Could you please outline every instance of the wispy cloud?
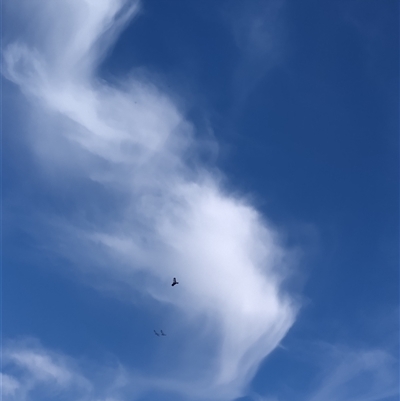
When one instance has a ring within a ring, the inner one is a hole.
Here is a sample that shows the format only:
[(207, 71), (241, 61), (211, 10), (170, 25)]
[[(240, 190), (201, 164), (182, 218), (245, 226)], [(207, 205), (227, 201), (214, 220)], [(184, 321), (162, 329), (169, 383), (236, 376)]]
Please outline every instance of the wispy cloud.
[(282, 373), (274, 390), (266, 388), (265, 395), (261, 395), (255, 392), (252, 396), (255, 401), (289, 401), (293, 400), (316, 401), (393, 401), (398, 399), (399, 393), (399, 365), (397, 355), (386, 343), (379, 347), (368, 347), (346, 346), (342, 344), (332, 344), (319, 341), (315, 342), (301, 342), (289, 350), (295, 364), (299, 364), (301, 370), (302, 364), (307, 375), (303, 376), (297, 373), (291, 362), (288, 363), (289, 373)]
[[(52, 1), (35, 1), (35, 13), (29, 14), (31, 3), (15, 1), (15, 12), (23, 17), (29, 15), (33, 32), (14, 39), (4, 47), (5, 76), (15, 83), (27, 97), (33, 100), (30, 138), (40, 159), (49, 171), (57, 170), (58, 180), (74, 171), (75, 175), (99, 184), (114, 212), (88, 217), (93, 204), (102, 205), (94, 192), (89, 202), (81, 199), (81, 213), (68, 221), (60, 214), (57, 226), (52, 222), (51, 233), (46, 238), (52, 248), (64, 253), (82, 269), (94, 268), (96, 276), (114, 280), (116, 288), (121, 289), (119, 282), (182, 310), (182, 324), (193, 333), (192, 342), (200, 346), (191, 350), (192, 360), (205, 361), (189, 368), (184, 357), (173, 380), (167, 373), (159, 378), (188, 394), (206, 398), (232, 398), (238, 395), (252, 376), (259, 363), (276, 347), (294, 322), (297, 305), (282, 290), (281, 285), (289, 273), (291, 262), (290, 252), (281, 244), (278, 233), (245, 198), (224, 189), (222, 173), (189, 162), (188, 157), (196, 150), (195, 128), (184, 117), (167, 93), (163, 93), (151, 81), (132, 76), (117, 87), (107, 84), (96, 75), (96, 69), (118, 33), (139, 10), (138, 2), (110, 0), (59, 1), (56, 9)], [(193, 315), (206, 319), (208, 329), (194, 334)], [(30, 354), (13, 361), (28, 369), (39, 360)], [(178, 290), (171, 294), (169, 280), (176, 275), (181, 282)], [(45, 372), (50, 360), (40, 359), (42, 374), (49, 379)], [(68, 378), (60, 372), (52, 378), (60, 383)], [(60, 236), (67, 252), (51, 237)]]
[[(181, 396), (186, 399), (201, 398), (222, 399), (226, 397), (220, 392), (211, 397), (207, 390), (184, 381), (167, 379), (157, 376), (144, 376), (139, 372), (124, 366), (115, 359), (100, 363), (96, 363), (80, 358), (73, 358), (63, 353), (43, 347), (36, 339), (29, 338), (15, 341), (6, 341), (3, 351), (3, 368), (1, 389), (4, 401), (28, 401), (45, 398), (51, 396), (60, 399), (78, 399), (84, 401), (123, 401), (135, 399), (149, 399), (156, 393), (162, 392), (177, 399)], [(398, 382), (398, 360), (384, 349), (352, 349), (337, 345), (320, 344), (318, 348), (321, 353), (320, 372), (316, 377), (314, 389), (306, 395), (302, 389), (291, 389), (291, 394), (300, 400), (315, 401), (319, 400), (336, 401), (382, 401), (396, 399), (399, 393)], [(263, 397), (253, 392), (250, 397), (257, 401), (269, 401), (288, 400), (293, 398), (280, 394), (273, 397)]]
[(311, 401), (323, 400), (332, 401), (377, 401), (389, 399), (396, 397), (399, 393), (398, 380), (398, 360), (383, 349), (352, 349), (336, 346), (330, 346), (330, 361), (324, 367), (319, 386), (309, 399)]
[(234, 114), (243, 107), (249, 95), (256, 89), (256, 85), (263, 79), (270, 70), (278, 65), (283, 61), (284, 53), (284, 49), (287, 49), (285, 33), (286, 28), (284, 16), (285, 4), (285, 0), (270, 0), (266, 1), (254, 0), (250, 0), (245, 3), (241, 2), (236, 2), (229, 3), (229, 10), (226, 14), (231, 28), (234, 39), (241, 56), (234, 77), (233, 87), (235, 99)]
[(3, 351), (3, 368), (1, 392), (5, 401), (26, 401), (44, 399), (57, 399), (61, 400), (78, 399), (84, 401), (123, 401), (131, 399), (156, 386), (156, 382), (145, 381), (134, 375), (116, 361), (112, 361), (105, 365), (94, 364), (82, 359), (75, 359), (58, 351), (51, 350), (42, 346), (36, 339), (28, 338), (12, 341), (7, 341)]
[(10, 342), (9, 341), (2, 351), (3, 366), (2, 383), (1, 391), (5, 400), (15, 401), (32, 399), (32, 397), (38, 399), (39, 395), (55, 393), (74, 395), (77, 393), (87, 393), (92, 391), (91, 383), (83, 376), (75, 370), (74, 362), (69, 358), (61, 354), (44, 349), (36, 340), (30, 339)]
[(1, 394), (5, 397), (15, 397), (17, 392), (18, 391), (20, 387), (20, 383), (17, 379), (12, 376), (5, 374), (1, 373)]

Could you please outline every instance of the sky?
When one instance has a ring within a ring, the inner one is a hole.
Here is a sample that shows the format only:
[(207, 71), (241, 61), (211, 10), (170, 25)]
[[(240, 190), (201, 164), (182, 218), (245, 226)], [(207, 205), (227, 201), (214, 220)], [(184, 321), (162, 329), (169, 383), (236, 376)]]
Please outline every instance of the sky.
[[(393, 401), (399, 398), (399, 66), (398, 3), (394, 1), (238, 0), (7, 0), (3, 2), (2, 61), (2, 361), (1, 388), (3, 400), (20, 401), (74, 400), (89, 401)], [(180, 284), (171, 287), (173, 276)]]

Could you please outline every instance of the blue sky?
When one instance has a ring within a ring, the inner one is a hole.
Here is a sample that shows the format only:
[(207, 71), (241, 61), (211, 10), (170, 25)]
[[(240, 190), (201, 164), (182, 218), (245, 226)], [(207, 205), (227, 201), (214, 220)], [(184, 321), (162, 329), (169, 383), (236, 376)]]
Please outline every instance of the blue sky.
[[(177, 400), (305, 401), (393, 401), (398, 399), (399, 270), (398, 69), (398, 2), (260, 0), (232, 1), (161, 0), (16, 0), (3, 3), (2, 156), (3, 225), (2, 278), (2, 394), (4, 400), (162, 401)], [(161, 329), (168, 335), (158, 338), (152, 331)], [(178, 277), (179, 285), (171, 287), (172, 277)]]

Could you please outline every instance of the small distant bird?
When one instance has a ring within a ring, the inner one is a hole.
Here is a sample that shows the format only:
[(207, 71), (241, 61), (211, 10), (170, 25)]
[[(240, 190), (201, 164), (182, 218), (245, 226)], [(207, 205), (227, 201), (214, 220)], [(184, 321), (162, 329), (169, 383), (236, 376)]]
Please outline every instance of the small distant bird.
[(175, 277), (174, 276), (172, 286), (176, 286), (174, 285), (179, 284), (179, 282), (177, 282)]
[(160, 336), (159, 333), (158, 333), (154, 330), (153, 330), (156, 336)]
[(167, 336), (166, 335), (161, 329), (160, 332), (161, 330), (161, 335), (163, 336)]

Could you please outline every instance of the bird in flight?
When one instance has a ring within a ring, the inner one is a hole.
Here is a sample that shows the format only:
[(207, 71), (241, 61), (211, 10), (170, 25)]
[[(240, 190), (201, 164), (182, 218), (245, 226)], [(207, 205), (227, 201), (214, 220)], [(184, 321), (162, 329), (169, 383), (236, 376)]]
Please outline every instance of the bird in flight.
[(176, 286), (174, 285), (179, 284), (179, 282), (177, 282), (175, 277), (174, 276), (172, 286)]
[(160, 332), (161, 330), (161, 335), (163, 336), (167, 336), (166, 335), (161, 329)]
[(154, 330), (153, 330), (156, 336), (160, 336), (159, 333), (158, 333)]

